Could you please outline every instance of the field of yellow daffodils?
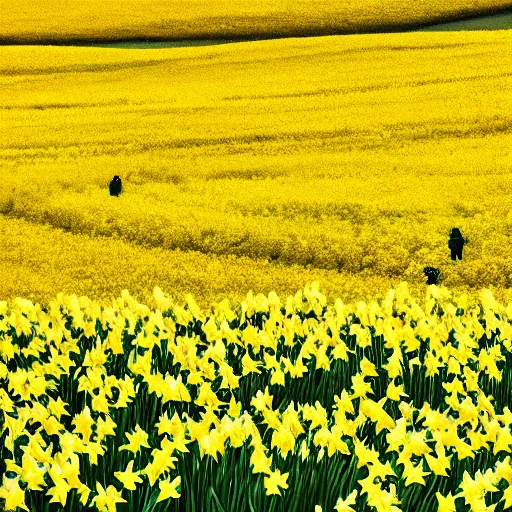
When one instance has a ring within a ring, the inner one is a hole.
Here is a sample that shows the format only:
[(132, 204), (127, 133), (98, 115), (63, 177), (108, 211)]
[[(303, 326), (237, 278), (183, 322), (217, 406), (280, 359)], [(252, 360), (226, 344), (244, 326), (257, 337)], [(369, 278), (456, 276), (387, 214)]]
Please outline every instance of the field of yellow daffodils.
[(445, 287), (429, 286), (422, 302), (412, 298), (405, 283), (389, 291), (384, 300), (346, 304), (340, 299), (328, 304), (316, 281), (286, 298), (250, 294), (234, 308), (222, 300), (204, 311), (190, 295), (183, 306), (175, 303), (156, 287), (152, 307), (139, 303), (125, 291), (107, 307), (85, 298), (60, 294), (45, 307), (23, 299), (0, 303), (0, 497), (5, 511), (166, 511), (399, 512), (503, 511), (512, 505), (511, 423), (512, 305), (504, 307), (486, 290), (475, 300), (452, 295)]

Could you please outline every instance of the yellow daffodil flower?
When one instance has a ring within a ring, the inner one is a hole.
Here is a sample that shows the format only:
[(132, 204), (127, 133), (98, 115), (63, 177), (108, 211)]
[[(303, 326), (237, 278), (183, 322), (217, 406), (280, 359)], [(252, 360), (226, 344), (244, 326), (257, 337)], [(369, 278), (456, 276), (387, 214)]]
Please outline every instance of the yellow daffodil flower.
[(239, 418), (241, 413), (241, 407), (242, 407), (241, 403), (236, 402), (234, 395), (232, 395), (232, 396), (229, 403), (229, 407), (227, 413), (233, 418)]
[(449, 492), (447, 496), (443, 496), (440, 492), (436, 492), (436, 496), (438, 501), (438, 507), (437, 512), (456, 512), (455, 497)]
[(171, 498), (178, 499), (181, 495), (177, 489), (181, 484), (181, 476), (177, 476), (171, 481), (167, 480), (163, 480), (159, 482), (159, 487), (160, 493), (158, 497), (157, 503), (165, 500)]
[(132, 491), (136, 490), (136, 483), (142, 483), (142, 479), (139, 477), (140, 471), (133, 472), (133, 467), (134, 461), (130, 461), (127, 466), (124, 472), (114, 472), (114, 476), (122, 483), (124, 488)]
[(143, 447), (150, 448), (150, 446), (148, 443), (148, 434), (141, 429), (137, 424), (133, 433), (126, 433), (129, 443), (120, 447), (119, 450), (126, 450), (130, 451), (135, 454)]
[(52, 487), (47, 491), (46, 495), (51, 496), (50, 503), (59, 503), (63, 506), (65, 506), (67, 499), (68, 492), (71, 490), (71, 487), (64, 478), (60, 477), (52, 477), (54, 483), (54, 487)]
[(116, 512), (116, 503), (125, 503), (127, 501), (122, 498), (120, 493), (116, 490), (114, 486), (110, 485), (107, 489), (104, 489), (100, 483), (96, 481), (96, 490), (97, 494), (92, 500), (91, 504), (97, 507), (100, 512)]
[(356, 512), (356, 510), (350, 506), (356, 504), (356, 499), (358, 491), (354, 489), (345, 499), (339, 498), (338, 499), (334, 508), (336, 512)]
[(437, 457), (435, 458), (429, 454), (424, 454), (425, 459), (429, 467), (436, 475), (445, 476), (449, 476), (447, 471), (450, 467), (450, 461), (452, 456), (447, 457), (444, 447), (439, 441), (436, 445), (436, 453)]
[(4, 506), (6, 511), (16, 511), (18, 507), (24, 510), (29, 511), (25, 503), (25, 492), (19, 486), (19, 476), (13, 479), (9, 479), (4, 474), (2, 486), (0, 489), (0, 498), (4, 498), (5, 502)]
[(264, 484), (266, 491), (266, 495), (281, 494), (279, 488), (288, 489), (288, 484), (286, 483), (289, 473), (282, 474), (278, 468), (277, 470), (269, 473), (264, 479)]
[(265, 391), (258, 390), (256, 396), (251, 399), (251, 404), (256, 410), (261, 412), (266, 408), (272, 409), (272, 403), (273, 397), (269, 394), (268, 387), (266, 387)]
[(73, 420), (71, 424), (75, 426), (74, 433), (81, 435), (84, 443), (88, 443), (93, 432), (92, 427), (95, 423), (91, 416), (90, 410), (88, 406), (85, 406), (82, 412), (76, 415)]
[(268, 457), (267, 458), (263, 450), (264, 449), (255, 449), (251, 455), (250, 462), (253, 466), (253, 470), (252, 470), (254, 474), (261, 473), (271, 474), (271, 470), (270, 467), (272, 463), (272, 456)]
[(405, 477), (405, 485), (406, 487), (414, 483), (417, 483), (424, 486), (426, 485), (425, 481), (423, 477), (431, 474), (431, 473), (423, 471), (422, 466), (423, 466), (422, 462), (415, 466), (412, 462), (406, 462), (403, 474)]
[(292, 433), (288, 430), (284, 428), (278, 429), (280, 430), (275, 430), (272, 435), (271, 444), (272, 448), (277, 447), (279, 450), (282, 457), (286, 459), (289, 452), (293, 451), (295, 444), (295, 439)]

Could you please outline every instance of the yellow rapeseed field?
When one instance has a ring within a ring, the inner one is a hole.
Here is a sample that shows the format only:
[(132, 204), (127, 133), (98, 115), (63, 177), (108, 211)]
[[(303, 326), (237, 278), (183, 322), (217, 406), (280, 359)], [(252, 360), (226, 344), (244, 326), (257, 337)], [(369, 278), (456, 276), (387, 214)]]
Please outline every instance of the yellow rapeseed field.
[[(172, 294), (183, 293), (183, 282), (192, 283), (204, 305), (223, 294), (240, 299), (250, 287), (259, 292), (289, 293), (311, 279), (320, 279), (330, 297), (330, 283), (347, 282), (350, 300), (378, 294), (403, 279), (422, 287), (424, 265), (441, 267), (445, 284), (455, 289), (504, 288), (510, 285), (512, 270), (509, 239), (512, 224), (511, 163), (512, 36), (506, 31), (480, 33), (421, 33), (333, 37), (240, 43), (213, 47), (158, 50), (128, 50), (54, 47), (3, 47), (0, 51), (1, 172), (0, 209), (5, 218), (0, 231), (0, 251), (4, 260), (1, 293), (5, 299), (29, 289), (39, 301), (51, 298), (65, 282), (67, 292), (87, 293), (93, 298), (109, 297), (143, 276), (144, 285), (130, 287), (133, 293), (158, 284)], [(463, 262), (451, 263), (446, 239), (452, 226), (459, 226), (469, 240)], [(52, 238), (52, 250), (67, 256), (72, 245), (86, 270), (70, 271), (69, 256), (47, 258), (34, 240)], [(115, 173), (122, 176), (125, 190), (119, 198), (108, 197), (107, 183)], [(98, 267), (95, 253), (103, 262), (113, 242), (118, 244), (122, 262)], [(220, 275), (219, 267), (244, 277), (231, 282)], [(38, 234), (41, 225), (62, 229), (67, 233)], [(158, 261), (165, 261), (165, 269), (157, 276)], [(213, 262), (212, 271), (205, 271), (206, 260)]]
[[(227, 299), (232, 303), (240, 302), (250, 290), (266, 294), (277, 289), (281, 295), (292, 294), (306, 283), (314, 279), (321, 280), (324, 292), (331, 302), (340, 295), (346, 300), (369, 300), (385, 294), (390, 286), (399, 284), (399, 280), (380, 276), (365, 277), (321, 269), (270, 265), (266, 260), (256, 261), (248, 257), (236, 258), (195, 252), (169, 251), (164, 249), (138, 247), (116, 239), (73, 234), (17, 219), (0, 217), (0, 265), (1, 299), (23, 297), (48, 303), (58, 292), (98, 298), (103, 304), (125, 288), (141, 300), (150, 301), (154, 287), (159, 286), (168, 291), (176, 301), (183, 301), (187, 294), (192, 294), (200, 306), (207, 309), (212, 303)], [(425, 286), (418, 284), (410, 289), (417, 297), (423, 294)], [(496, 297), (506, 297), (499, 290), (495, 290)]]
[(377, 32), (453, 20), (499, 11), (512, 7), (512, 0), (416, 0), (407, 2), (402, 0), (271, 0), (217, 0), (210, 2), (198, 0), (71, 0), (0, 0), (0, 40), (10, 42), (38, 42), (84, 40), (163, 39), (243, 38), (300, 35), (323, 35), (343, 33)]

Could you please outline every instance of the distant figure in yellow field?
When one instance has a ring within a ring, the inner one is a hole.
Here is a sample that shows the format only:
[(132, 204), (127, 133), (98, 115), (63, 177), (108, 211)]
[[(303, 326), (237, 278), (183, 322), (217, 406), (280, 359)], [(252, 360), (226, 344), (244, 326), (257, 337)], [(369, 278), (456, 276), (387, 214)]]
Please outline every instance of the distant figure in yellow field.
[(424, 267), (423, 272), (427, 278), (427, 285), (438, 285), (441, 273), (439, 269), (432, 267)]
[(457, 258), (462, 261), (462, 255), (463, 247), (466, 241), (463, 237), (459, 229), (460, 228), (453, 228), (450, 234), (448, 245), (450, 249), (451, 253), (451, 258), (454, 262)]
[(116, 175), (115, 175), (111, 182), (110, 183), (109, 187), (110, 195), (118, 197), (120, 195), (122, 188), (122, 181), (120, 177)]

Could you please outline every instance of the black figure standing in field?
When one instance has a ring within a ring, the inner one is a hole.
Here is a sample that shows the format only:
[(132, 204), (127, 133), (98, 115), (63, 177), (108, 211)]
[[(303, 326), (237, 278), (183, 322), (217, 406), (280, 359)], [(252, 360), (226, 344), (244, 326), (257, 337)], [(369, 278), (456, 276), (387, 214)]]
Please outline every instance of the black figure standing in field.
[(460, 228), (453, 228), (450, 234), (448, 245), (450, 249), (451, 253), (451, 258), (454, 262), (457, 258), (462, 261), (462, 255), (463, 247), (466, 241), (463, 237), (459, 229)]
[(109, 187), (110, 195), (118, 197), (120, 195), (122, 188), (122, 182), (120, 177), (116, 175), (115, 175), (111, 182), (110, 181)]
[(423, 272), (427, 278), (427, 285), (438, 285), (441, 273), (439, 269), (432, 267), (424, 267)]

